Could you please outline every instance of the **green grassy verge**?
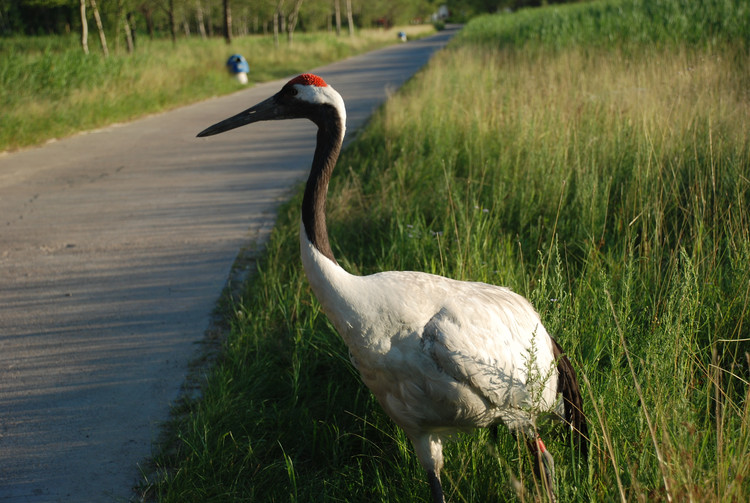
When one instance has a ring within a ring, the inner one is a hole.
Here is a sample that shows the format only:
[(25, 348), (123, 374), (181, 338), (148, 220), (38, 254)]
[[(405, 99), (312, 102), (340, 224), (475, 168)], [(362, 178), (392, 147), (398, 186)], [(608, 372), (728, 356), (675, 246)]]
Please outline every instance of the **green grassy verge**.
[(621, 49), (631, 47), (638, 51), (645, 45), (682, 45), (707, 46), (730, 42), (746, 46), (750, 40), (750, 5), (734, 0), (705, 0), (697, 2), (689, 0), (605, 0), (596, 2), (585, 2), (546, 10), (543, 14), (535, 10), (523, 10), (512, 16), (488, 16), (472, 21), (473, 29), (465, 31), (462, 35), (467, 42), (498, 47), (514, 45), (539, 45), (548, 49), (576, 46), (617, 48)]
[[(605, 27), (617, 22), (609, 18), (629, 8), (644, 23), (665, 24), (658, 16), (647, 17), (648, 2), (626, 1), (525, 11), (511, 16), (481, 18), (469, 24), (458, 39), (392, 99), (343, 155), (331, 186), (329, 210), (332, 246), (344, 268), (362, 274), (388, 269), (420, 270), (509, 286), (532, 299), (546, 325), (570, 355), (582, 381), (593, 449), (587, 466), (577, 464), (568, 446), (551, 438), (546, 444), (555, 456), (560, 501), (744, 501), (750, 498), (750, 326), (750, 69), (746, 38), (725, 35), (724, 28), (658, 42), (626, 36), (615, 42), (587, 21), (598, 16)], [(309, 290), (298, 257), (299, 201), (298, 196), (281, 211), (275, 231), (241, 302), (228, 308), (232, 331), (215, 368), (206, 379), (203, 398), (185, 403), (148, 487), (160, 501), (428, 501), (429, 489), (409, 443), (363, 387), (348, 361), (346, 350)], [(448, 500), (474, 502), (545, 499), (522, 448), (505, 432), (495, 443), (484, 430), (448, 445), (443, 482)], [(748, 15), (743, 1), (712, 2), (709, 11), (682, 9), (686, 1), (663, 0), (665, 12), (688, 12), (684, 33), (694, 34), (716, 8), (732, 19)], [(486, 33), (508, 32), (512, 45)]]
[[(271, 36), (237, 37), (229, 47), (220, 39), (180, 39), (176, 45), (167, 40), (138, 39), (138, 47), (133, 55), (116, 54), (104, 59), (92, 45), (92, 55), (83, 54), (75, 37), (30, 37), (0, 38), (0, 109), (3, 113), (0, 131), (0, 152), (40, 143), (44, 141), (166, 110), (205, 98), (237, 91), (244, 87), (227, 75), (224, 64), (231, 53), (244, 54), (251, 66), (250, 82), (260, 82), (291, 75), (337, 60), (397, 42), (398, 28), (389, 30), (360, 30), (354, 38), (325, 33), (297, 34), (291, 47), (284, 39), (276, 49)], [(431, 32), (429, 26), (407, 27), (412, 36)]]

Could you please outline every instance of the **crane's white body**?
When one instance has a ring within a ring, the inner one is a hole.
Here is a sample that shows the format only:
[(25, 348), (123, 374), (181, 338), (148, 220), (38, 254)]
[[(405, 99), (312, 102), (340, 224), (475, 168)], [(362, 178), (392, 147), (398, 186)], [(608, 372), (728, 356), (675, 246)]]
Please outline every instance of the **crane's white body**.
[(562, 416), (562, 402), (557, 400), (557, 372), (550, 338), (537, 313), (526, 299), (508, 289), (483, 283), (459, 281), (420, 272), (383, 272), (367, 276), (352, 275), (317, 250), (301, 228), (300, 237), (302, 262), (313, 291), (349, 349), (351, 361), (387, 413), (409, 435), (425, 468), (440, 471), (443, 456), (434, 456), (443, 436), (456, 431), (488, 426), (501, 422), (511, 429), (533, 436), (536, 416), (541, 412), (554, 411)]

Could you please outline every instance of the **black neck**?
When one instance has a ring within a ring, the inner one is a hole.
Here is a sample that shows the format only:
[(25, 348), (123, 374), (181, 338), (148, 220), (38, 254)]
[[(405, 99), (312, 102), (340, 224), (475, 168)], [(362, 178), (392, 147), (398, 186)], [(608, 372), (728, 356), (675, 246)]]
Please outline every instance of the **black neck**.
[(318, 251), (335, 263), (335, 259), (329, 243), (326, 222), (326, 199), (329, 181), (338, 158), (341, 148), (343, 136), (343, 125), (341, 119), (332, 107), (324, 112), (325, 117), (314, 121), (318, 125), (317, 142), (311, 169), (304, 193), (302, 208), (302, 219), (305, 231), (308, 239)]

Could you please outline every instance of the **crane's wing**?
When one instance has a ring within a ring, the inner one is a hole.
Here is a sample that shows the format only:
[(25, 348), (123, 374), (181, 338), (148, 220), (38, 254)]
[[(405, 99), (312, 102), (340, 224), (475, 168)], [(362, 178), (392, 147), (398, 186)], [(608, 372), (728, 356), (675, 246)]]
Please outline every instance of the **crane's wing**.
[(423, 348), (440, 369), (459, 383), (470, 388), (493, 406), (523, 408), (552, 405), (547, 403), (554, 393), (544, 393), (549, 386), (554, 369), (554, 357), (549, 336), (540, 321), (537, 313), (525, 299), (506, 289), (475, 283), (470, 295), (456, 296), (446, 300), (441, 308), (424, 326), (422, 342)]

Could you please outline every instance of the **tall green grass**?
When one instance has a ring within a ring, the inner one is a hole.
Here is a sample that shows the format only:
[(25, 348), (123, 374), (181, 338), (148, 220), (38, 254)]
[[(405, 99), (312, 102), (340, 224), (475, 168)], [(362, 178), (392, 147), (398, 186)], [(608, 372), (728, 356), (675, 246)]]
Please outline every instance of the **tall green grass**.
[[(581, 465), (565, 442), (553, 432), (546, 442), (555, 457), (560, 501), (746, 501), (750, 496), (750, 216), (750, 70), (745, 43), (720, 34), (678, 43), (596, 43), (602, 36), (586, 35), (591, 42), (570, 44), (564, 33), (542, 43), (488, 44), (486, 33), (499, 26), (528, 30), (527, 17), (563, 19), (585, 7), (573, 6), (484, 18), (465, 26), (463, 35), (393, 98), (342, 156), (331, 186), (329, 212), (332, 246), (343, 266), (360, 275), (386, 269), (413, 269), (506, 285), (531, 298), (546, 325), (570, 355), (582, 384), (592, 446), (589, 463)], [(388, 419), (351, 369), (345, 348), (309, 290), (298, 260), (299, 196), (283, 209), (272, 237), (241, 302), (228, 308), (232, 330), (216, 367), (206, 379), (202, 399), (186, 402), (147, 488), (162, 501), (427, 501), (430, 489), (406, 438)], [(448, 500), (473, 502), (545, 500), (522, 445), (505, 433), (495, 441), (484, 430), (448, 445), (443, 480)], [(742, 2), (725, 2), (735, 16), (745, 12)], [(706, 16), (698, 13), (688, 23), (702, 23)], [(658, 3), (675, 10), (680, 1)], [(567, 34), (588, 30), (585, 23)]]
[[(244, 53), (250, 64), (249, 81), (259, 82), (287, 76), (333, 61), (397, 42), (397, 29), (387, 30), (361, 30), (352, 38), (323, 33), (295, 35), (295, 44), (290, 45), (283, 41), (277, 49), (271, 36), (237, 37), (229, 47), (220, 39), (184, 39), (174, 45), (168, 40), (139, 38), (137, 50), (131, 55), (120, 53), (104, 59), (92, 46), (92, 54), (84, 55), (75, 36), (0, 38), (0, 151), (37, 144), (47, 140), (165, 110), (209, 97), (239, 90), (243, 87), (227, 74), (224, 64), (231, 53)], [(419, 36), (432, 30), (426, 26), (408, 27), (411, 34)]]
[(602, 0), (542, 9), (530, 9), (522, 10), (512, 16), (485, 16), (472, 21), (473, 27), (459, 36), (468, 42), (499, 47), (513, 45), (542, 45), (548, 49), (575, 46), (620, 48), (632, 46), (639, 50), (643, 45), (684, 44), (702, 46), (729, 42), (747, 47), (750, 37), (750, 5), (740, 0)]

